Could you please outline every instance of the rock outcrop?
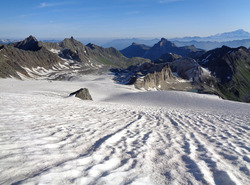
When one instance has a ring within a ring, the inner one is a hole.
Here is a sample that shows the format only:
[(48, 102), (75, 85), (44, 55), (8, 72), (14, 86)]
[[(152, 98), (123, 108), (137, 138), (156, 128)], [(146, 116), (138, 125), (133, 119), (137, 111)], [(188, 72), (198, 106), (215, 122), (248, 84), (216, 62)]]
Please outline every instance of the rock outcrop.
[(177, 77), (173, 75), (173, 74), (168, 64), (164, 66), (162, 66), (161, 70), (157, 71), (159, 72), (155, 71), (153, 73), (149, 73), (143, 77), (142, 78), (138, 78), (135, 83), (135, 87), (139, 88), (150, 89), (171, 89), (170, 84), (177, 82)]
[(201, 67), (194, 59), (190, 58), (181, 58), (172, 62), (168, 64), (171, 66), (172, 71), (177, 73), (179, 77), (180, 77), (187, 80), (198, 83), (207, 82), (212, 79), (212, 76), (211, 76), (209, 71)]
[(75, 97), (77, 97), (83, 100), (93, 100), (90, 94), (88, 89), (86, 88), (82, 88), (70, 94), (69, 96), (71, 96), (75, 95)]

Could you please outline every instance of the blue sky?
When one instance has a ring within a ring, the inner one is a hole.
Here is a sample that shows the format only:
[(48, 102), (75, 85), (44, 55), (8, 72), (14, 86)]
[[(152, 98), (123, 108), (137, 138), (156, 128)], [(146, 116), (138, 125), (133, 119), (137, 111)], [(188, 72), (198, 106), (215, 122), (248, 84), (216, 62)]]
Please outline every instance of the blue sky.
[(213, 34), (243, 29), (250, 32), (250, 0), (70, 0), (5, 0), (1, 0), (0, 33), (0, 38), (24, 38), (30, 35), (43, 39), (58, 39), (73, 36), (76, 38), (130, 38), (134, 37), (145, 38), (159, 38), (163, 37), (167, 38), (189, 36), (208, 36)]

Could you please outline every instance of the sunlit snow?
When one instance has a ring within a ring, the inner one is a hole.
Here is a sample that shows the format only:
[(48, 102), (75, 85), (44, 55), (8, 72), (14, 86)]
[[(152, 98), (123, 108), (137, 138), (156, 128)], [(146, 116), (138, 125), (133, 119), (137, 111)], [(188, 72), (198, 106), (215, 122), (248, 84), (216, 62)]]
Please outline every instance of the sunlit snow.
[[(216, 96), (174, 91), (138, 91), (131, 86), (115, 85), (110, 76), (84, 76), (76, 81), (64, 81), (28, 80), (22, 81), (11, 79), (0, 79), (0, 184), (116, 184), (152, 184), (156, 185), (165, 184), (250, 184), (249, 174), (250, 162), (250, 104), (240, 103), (223, 100)], [(94, 101), (84, 101), (75, 97), (67, 97), (70, 93), (84, 87), (88, 88)]]

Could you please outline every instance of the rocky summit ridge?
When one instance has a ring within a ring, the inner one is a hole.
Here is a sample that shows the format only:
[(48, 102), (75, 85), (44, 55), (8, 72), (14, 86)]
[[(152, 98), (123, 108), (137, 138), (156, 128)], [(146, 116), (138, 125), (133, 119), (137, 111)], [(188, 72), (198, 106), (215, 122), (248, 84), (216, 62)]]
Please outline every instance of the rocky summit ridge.
[(26, 78), (36, 78), (59, 79), (70, 79), (78, 75), (91, 73), (93, 72), (97, 73), (105, 71), (112, 67), (125, 67), (142, 62), (148, 61), (147, 59), (139, 58), (141, 59), (135, 58), (130, 59), (123, 56), (119, 51), (114, 48), (104, 48), (97, 46), (94, 47), (90, 45), (86, 46), (72, 37), (65, 39), (59, 43), (42, 42), (37, 40), (34, 36), (29, 36), (29, 37), (19, 42), (8, 44), (4, 44), (0, 46), (0, 78), (12, 77), (21, 79)]

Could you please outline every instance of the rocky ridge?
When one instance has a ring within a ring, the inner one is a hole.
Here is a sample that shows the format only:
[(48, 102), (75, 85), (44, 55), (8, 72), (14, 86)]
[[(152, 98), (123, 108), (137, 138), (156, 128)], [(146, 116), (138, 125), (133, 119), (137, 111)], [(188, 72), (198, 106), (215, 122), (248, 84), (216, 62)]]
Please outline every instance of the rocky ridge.
[(199, 59), (199, 64), (205, 68), (207, 68), (216, 79), (217, 83), (218, 81), (217, 87), (222, 93), (226, 98), (239, 101), (250, 102), (250, 50), (244, 47), (232, 48), (225, 46), (209, 51), (205, 54)]
[(31, 36), (22, 41), (5, 45), (6, 44), (0, 46), (0, 78), (12, 77), (21, 79), (24, 78), (36, 78), (59, 79), (70, 79), (78, 75), (96, 72), (108, 71), (109, 67), (118, 67), (123, 68), (135, 64), (148, 61), (148, 60), (141, 58), (135, 58), (129, 59), (123, 56), (119, 51), (114, 48), (103, 48), (92, 44), (84, 45), (80, 42), (74, 39), (73, 37), (65, 39), (59, 43), (46, 43), (38, 41), (35, 37)]

